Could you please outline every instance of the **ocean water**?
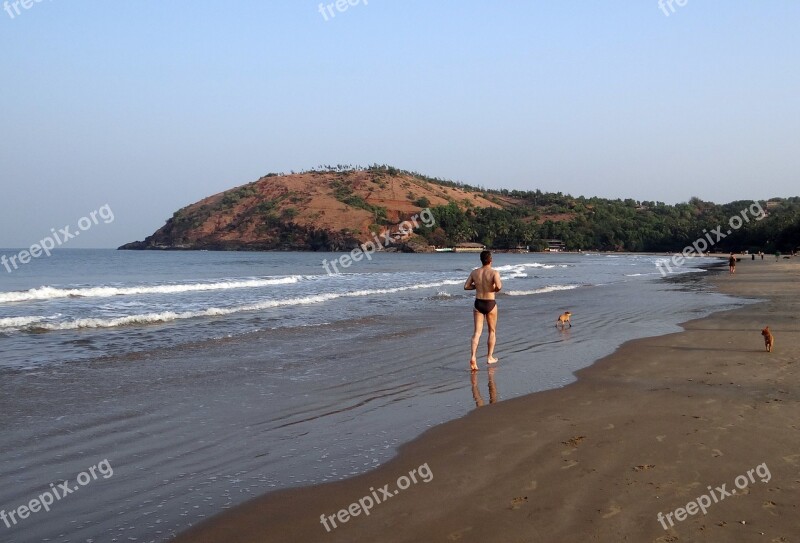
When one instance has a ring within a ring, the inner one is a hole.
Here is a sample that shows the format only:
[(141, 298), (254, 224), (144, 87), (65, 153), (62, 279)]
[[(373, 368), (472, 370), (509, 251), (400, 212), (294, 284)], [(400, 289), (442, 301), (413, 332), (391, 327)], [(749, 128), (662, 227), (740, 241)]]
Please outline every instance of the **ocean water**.
[[(393, 456), (396, 447), (435, 425), (460, 416), (481, 405), (570, 383), (574, 372), (612, 351), (626, 340), (678, 331), (677, 323), (743, 303), (704, 289), (699, 281), (711, 259), (694, 259), (669, 281), (655, 267), (665, 257), (632, 255), (554, 254), (497, 254), (494, 261), (506, 284), (499, 297), (498, 366), (487, 372), (484, 355), (478, 375), (467, 372), (472, 295), (461, 288), (470, 270), (479, 265), (477, 254), (378, 254), (336, 275), (327, 275), (321, 261), (339, 255), (325, 253), (126, 252), (65, 250), (0, 277), (0, 415), (4, 443), (0, 456), (0, 507), (7, 512), (106, 459), (115, 475), (93, 481), (51, 506), (8, 528), (0, 521), (2, 541), (165, 541), (198, 521), (270, 490), (338, 479), (368, 470)], [(554, 327), (556, 315), (570, 309), (575, 327), (563, 332)]]

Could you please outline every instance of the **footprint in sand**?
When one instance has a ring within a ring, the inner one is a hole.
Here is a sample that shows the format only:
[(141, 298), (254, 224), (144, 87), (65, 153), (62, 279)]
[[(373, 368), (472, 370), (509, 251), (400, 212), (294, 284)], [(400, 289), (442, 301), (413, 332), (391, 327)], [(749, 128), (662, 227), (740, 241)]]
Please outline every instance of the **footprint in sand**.
[(610, 423), (603, 429), (606, 430), (610, 430), (615, 429), (615, 425), (611, 423)]
[(712, 449), (712, 456), (715, 458), (722, 456), (723, 456), (723, 453), (718, 449)]
[(527, 496), (522, 496), (524, 497), (516, 497), (511, 500), (511, 504), (510, 509), (512, 510), (516, 510), (518, 509), (527, 502), (528, 498)]
[(573, 460), (570, 460), (570, 461), (560, 469), (564, 470), (569, 469), (578, 465), (578, 462)]
[(472, 530), (472, 527), (467, 527), (452, 533), (448, 536), (448, 540), (453, 541), (457, 541), (462, 539), (465, 534)]
[(664, 438), (665, 440), (667, 436), (665, 435), (657, 435), (656, 438), (658, 442), (663, 442)]
[(622, 508), (616, 505), (612, 505), (609, 509), (608, 513), (604, 514), (602, 518), (607, 519), (612, 517), (622, 512)]
[(586, 440), (586, 436), (575, 436), (566, 441), (562, 442), (562, 444), (568, 446), (573, 447), (577, 447), (585, 438)]
[(800, 460), (800, 454), (794, 454), (796, 455), (792, 455), (783, 457), (783, 460), (788, 463), (794, 466), (798, 466), (798, 460)]
[(532, 491), (537, 489), (538, 485), (538, 483), (536, 480), (532, 480), (525, 488), (524, 490), (528, 491)]

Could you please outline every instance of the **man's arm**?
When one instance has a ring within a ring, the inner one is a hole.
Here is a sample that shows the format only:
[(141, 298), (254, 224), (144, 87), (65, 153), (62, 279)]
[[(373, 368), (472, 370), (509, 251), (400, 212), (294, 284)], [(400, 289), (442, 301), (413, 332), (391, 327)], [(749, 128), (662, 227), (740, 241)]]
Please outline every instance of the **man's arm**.
[(464, 285), (464, 290), (476, 290), (476, 286), (475, 282), (472, 271)]
[(500, 292), (502, 288), (502, 283), (501, 278), (499, 272), (495, 271), (494, 282), (494, 292)]

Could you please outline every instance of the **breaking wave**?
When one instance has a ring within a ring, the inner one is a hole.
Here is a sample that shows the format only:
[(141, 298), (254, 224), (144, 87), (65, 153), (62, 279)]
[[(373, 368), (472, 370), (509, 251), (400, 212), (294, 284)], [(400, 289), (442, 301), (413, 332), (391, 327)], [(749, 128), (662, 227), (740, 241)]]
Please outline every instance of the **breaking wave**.
[(514, 290), (506, 292), (506, 295), (513, 296), (525, 296), (530, 295), (543, 294), (553, 292), (571, 290), (578, 288), (584, 285), (552, 285), (533, 290), (522, 291), (518, 290)]
[[(431, 283), (423, 283), (406, 286), (381, 289), (368, 289), (337, 293), (325, 293), (300, 297), (264, 301), (252, 304), (242, 305), (225, 308), (210, 308), (203, 310), (179, 312), (169, 311), (149, 313), (111, 318), (83, 318), (60, 322), (41, 322), (45, 319), (38, 317), (20, 317), (20, 322), (7, 327), (22, 328), (31, 331), (48, 331), (107, 328), (113, 328), (132, 325), (141, 325), (162, 323), (195, 318), (224, 316), (238, 313), (260, 311), (278, 307), (307, 305), (324, 303), (334, 299), (389, 294), (405, 291), (434, 288), (450, 285), (461, 284), (461, 281), (448, 280)], [(38, 319), (26, 323), (24, 319)]]
[(296, 283), (301, 280), (303, 276), (291, 276), (278, 278), (231, 281), (223, 281), (211, 283), (197, 283), (145, 286), (121, 287), (96, 287), (65, 289), (46, 286), (19, 292), (0, 292), (0, 303), (40, 301), (68, 298), (108, 297), (156, 294), (177, 294), (189, 292), (211, 291), (235, 289), (257, 288), (274, 285), (282, 285)]

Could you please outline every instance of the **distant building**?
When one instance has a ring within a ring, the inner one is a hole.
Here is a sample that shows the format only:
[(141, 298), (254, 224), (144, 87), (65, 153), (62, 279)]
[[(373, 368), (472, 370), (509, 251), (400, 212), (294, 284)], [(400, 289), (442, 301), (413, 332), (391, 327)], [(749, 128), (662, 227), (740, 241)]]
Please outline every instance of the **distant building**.
[(543, 240), (547, 245), (547, 251), (554, 252), (560, 252), (565, 250), (565, 245), (563, 240), (555, 239), (547, 239)]

